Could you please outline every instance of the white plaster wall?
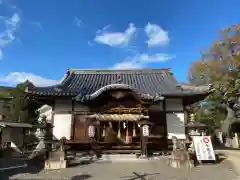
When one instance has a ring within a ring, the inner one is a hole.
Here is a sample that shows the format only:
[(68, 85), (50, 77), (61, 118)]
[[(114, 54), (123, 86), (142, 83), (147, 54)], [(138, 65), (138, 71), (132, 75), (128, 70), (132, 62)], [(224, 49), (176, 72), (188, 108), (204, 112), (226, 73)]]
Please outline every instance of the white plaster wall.
[(169, 111), (183, 111), (183, 104), (182, 99), (166, 99), (166, 105), (165, 103), (166, 107), (166, 110)]
[(21, 128), (14, 128), (10, 127), (6, 127), (2, 129), (2, 143), (7, 142), (12, 142), (11, 145), (13, 144), (17, 146), (17, 147), (21, 147), (23, 144), (23, 137), (24, 139), (23, 129)]
[[(53, 125), (53, 138), (55, 139), (59, 139), (63, 137), (66, 137), (70, 141), (72, 129), (72, 106), (72, 101), (70, 100), (57, 100), (56, 99), (54, 108)], [(74, 110), (77, 111), (88, 111), (88, 107), (85, 106), (80, 103), (75, 103), (74, 106)]]
[(54, 114), (54, 119), (53, 123), (54, 121), (53, 133), (53, 137), (54, 139), (58, 139), (58, 140), (62, 138), (62, 137), (66, 137), (66, 139), (70, 140), (71, 135), (72, 121), (72, 114)]
[(186, 139), (185, 129), (184, 122), (184, 113), (166, 113), (167, 129), (168, 135), (168, 139), (170, 139), (173, 137), (171, 136), (175, 136), (179, 139)]
[(70, 100), (55, 100), (54, 108), (53, 123), (53, 139), (61, 139), (62, 137), (66, 137), (66, 139), (70, 140), (71, 135), (72, 121), (72, 101)]

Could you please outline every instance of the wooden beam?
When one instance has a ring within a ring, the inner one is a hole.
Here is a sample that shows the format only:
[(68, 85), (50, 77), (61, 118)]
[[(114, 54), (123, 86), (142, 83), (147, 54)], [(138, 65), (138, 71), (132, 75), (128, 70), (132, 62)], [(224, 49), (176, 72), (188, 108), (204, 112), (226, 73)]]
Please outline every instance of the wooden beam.
[(75, 125), (75, 117), (74, 113), (75, 105), (74, 101), (72, 99), (72, 113), (71, 111), (72, 116), (71, 129), (71, 135), (70, 139), (73, 140), (74, 138), (74, 131), (75, 127), (74, 129)]
[(165, 128), (164, 135), (166, 139), (166, 140), (165, 144), (168, 149), (168, 134), (167, 123), (167, 119), (166, 112), (167, 114), (166, 107), (166, 98), (164, 98), (163, 103), (164, 118), (165, 120)]

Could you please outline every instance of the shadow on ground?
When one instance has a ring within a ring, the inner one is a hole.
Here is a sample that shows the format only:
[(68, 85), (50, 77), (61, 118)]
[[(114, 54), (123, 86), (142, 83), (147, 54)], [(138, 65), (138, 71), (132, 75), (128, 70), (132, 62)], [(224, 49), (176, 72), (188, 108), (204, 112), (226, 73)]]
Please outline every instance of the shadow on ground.
[[(9, 158), (1, 159), (1, 163), (0, 178), (2, 180), (8, 180), (11, 176), (24, 173), (36, 174), (43, 170), (44, 166), (44, 159), (41, 157), (37, 157), (31, 160), (24, 160), (24, 158), (20, 159), (11, 159)], [(2, 169), (5, 168), (7, 169)]]
[(87, 165), (95, 162), (94, 157), (92, 154), (88, 153), (80, 153), (79, 155), (75, 156), (71, 156), (71, 155), (67, 157), (69, 164), (68, 162), (68, 167), (73, 167)]
[(214, 149), (219, 150), (236, 150), (240, 151), (240, 148), (235, 148), (222, 146), (219, 146)]
[(152, 179), (156, 176), (160, 174), (161, 173), (150, 173), (152, 174), (145, 173), (143, 174), (135, 172), (132, 172), (132, 175), (128, 176), (120, 177), (120, 179), (129, 180), (143, 180)]
[(218, 153), (217, 155), (216, 153), (216, 163), (220, 163), (226, 159), (227, 159), (226, 155), (222, 153)]
[(77, 160), (71, 161), (68, 165), (68, 167), (74, 167), (86, 165), (90, 164), (94, 162), (92, 159), (88, 159), (90, 160), (85, 160), (75, 161)]
[(81, 175), (77, 175), (71, 178), (71, 180), (85, 180), (91, 178), (92, 176), (88, 174), (85, 174)]

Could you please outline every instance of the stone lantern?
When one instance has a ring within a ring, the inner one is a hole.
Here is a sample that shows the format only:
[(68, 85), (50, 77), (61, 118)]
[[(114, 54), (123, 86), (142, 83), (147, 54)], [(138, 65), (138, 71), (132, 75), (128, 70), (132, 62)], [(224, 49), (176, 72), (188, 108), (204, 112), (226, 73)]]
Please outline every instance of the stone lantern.
[[(184, 126), (186, 127), (188, 131), (187, 131), (190, 136), (192, 136), (201, 135), (200, 131), (204, 131), (206, 129), (207, 125), (202, 123), (198, 121), (195, 121), (195, 116), (196, 118), (195, 114), (191, 113), (193, 114), (190, 114), (190, 121)], [(205, 132), (202, 132), (202, 135), (205, 135)]]
[(138, 124), (139, 124), (141, 128), (140, 127), (142, 137), (141, 140), (141, 157), (147, 157), (148, 153), (147, 151), (148, 147), (147, 149), (148, 143), (148, 138), (150, 134), (150, 128), (153, 124), (152, 122), (146, 119), (143, 119), (139, 121)]

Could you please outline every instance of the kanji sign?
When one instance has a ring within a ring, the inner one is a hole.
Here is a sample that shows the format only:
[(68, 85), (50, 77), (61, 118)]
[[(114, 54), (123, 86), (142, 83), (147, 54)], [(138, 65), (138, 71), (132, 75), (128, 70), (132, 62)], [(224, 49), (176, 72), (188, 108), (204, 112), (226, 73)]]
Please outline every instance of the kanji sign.
[(215, 161), (216, 159), (212, 144), (211, 139), (211, 137), (209, 136), (193, 136), (193, 141), (196, 155), (198, 160), (211, 160)]

